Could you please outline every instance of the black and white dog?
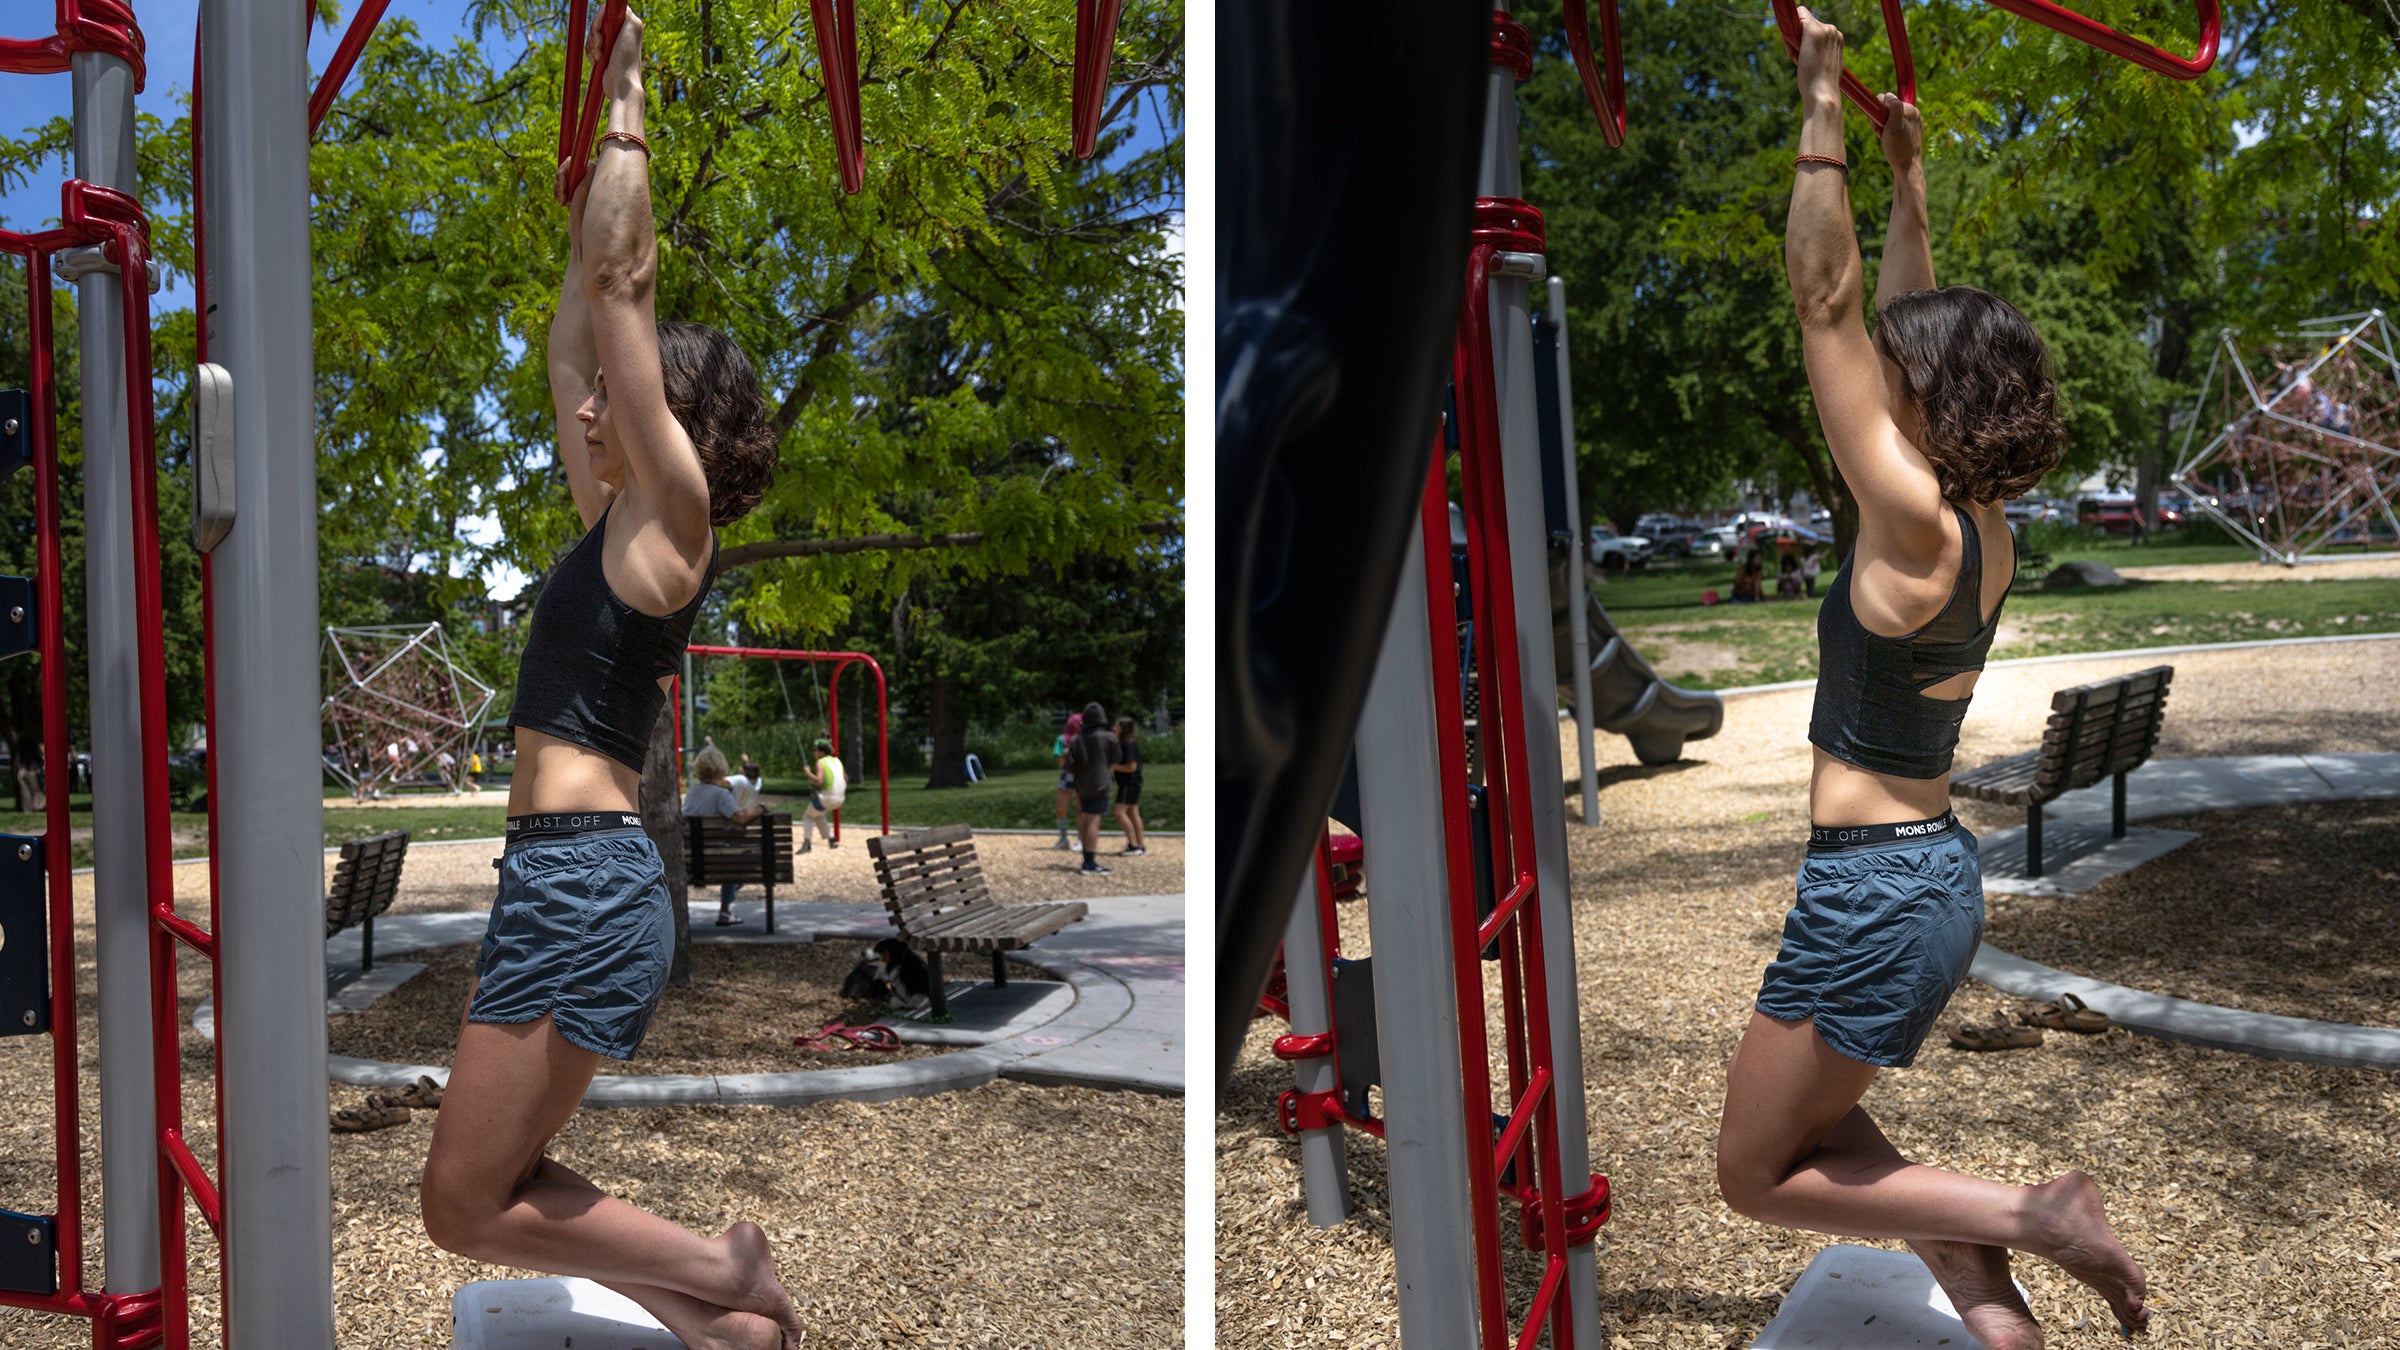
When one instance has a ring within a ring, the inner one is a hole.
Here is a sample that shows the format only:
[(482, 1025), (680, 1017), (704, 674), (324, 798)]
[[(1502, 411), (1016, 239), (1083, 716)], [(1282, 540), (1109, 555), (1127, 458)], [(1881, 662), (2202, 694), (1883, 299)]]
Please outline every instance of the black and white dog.
[(885, 938), (864, 949), (860, 960), (846, 976), (840, 996), (852, 1000), (881, 999), (891, 1008), (921, 1010), (930, 1006), (931, 976), (927, 962), (898, 938)]

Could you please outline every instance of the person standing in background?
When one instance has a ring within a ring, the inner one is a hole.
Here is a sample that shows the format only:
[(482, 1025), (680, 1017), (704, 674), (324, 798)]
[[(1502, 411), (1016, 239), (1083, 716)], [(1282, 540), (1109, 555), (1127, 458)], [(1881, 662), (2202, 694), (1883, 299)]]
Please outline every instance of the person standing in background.
[(1138, 740), (1138, 726), (1132, 717), (1119, 717), (1115, 729), (1122, 756), (1114, 767), (1116, 786), (1115, 814), (1128, 842), (1123, 852), (1127, 855), (1147, 855), (1144, 828), (1139, 809), (1143, 765)]
[[(684, 817), (705, 816), (728, 818), (742, 824), (760, 815), (759, 809), (741, 802), (727, 771), (727, 762), (721, 751), (711, 745), (701, 751), (696, 758), (694, 769), (695, 781), (681, 804)], [(739, 889), (738, 883), (727, 882), (720, 885), (720, 911), (715, 921), (718, 926), (733, 926), (741, 922), (732, 915), (731, 905)]]
[(1070, 822), (1077, 803), (1073, 776), (1068, 767), (1068, 753), (1070, 744), (1079, 733), (1083, 722), (1083, 714), (1070, 714), (1060, 735), (1054, 739), (1053, 754), (1060, 772), (1055, 799), (1055, 817), (1058, 833), (1054, 851), (1067, 851), (1071, 846), (1069, 840)]
[(1080, 733), (1067, 745), (1067, 770), (1079, 804), (1078, 824), (1084, 860), (1081, 870), (1088, 874), (1105, 874), (1112, 870), (1097, 863), (1096, 853), (1101, 819), (1109, 812), (1114, 766), (1122, 756), (1117, 737), (1110, 731), (1102, 705), (1088, 702), (1080, 718)]

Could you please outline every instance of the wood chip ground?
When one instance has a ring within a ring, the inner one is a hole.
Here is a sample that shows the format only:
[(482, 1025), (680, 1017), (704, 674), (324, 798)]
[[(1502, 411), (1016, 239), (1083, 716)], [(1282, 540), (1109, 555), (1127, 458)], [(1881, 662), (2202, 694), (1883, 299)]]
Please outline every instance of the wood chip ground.
[[(1602, 827), (1569, 830), (1593, 1167), (1612, 1176), (1617, 1211), (1598, 1239), (1599, 1300), (1612, 1347), (1745, 1348), (1826, 1237), (1771, 1228), (1732, 1215), (1715, 1193), (1712, 1159), (1725, 1065), (1776, 945), (1805, 831), (1809, 689), (1729, 699), (1724, 731), (1670, 767), (1639, 767), (1622, 738), (1599, 736)], [(2119, 1232), (2152, 1277), (2155, 1347), (2310, 1349), (2400, 1344), (2399, 1091), (2391, 1074), (2275, 1062), (2115, 1032), (2094, 1038), (2053, 1033), (2039, 1050), (1967, 1055), (1933, 1040), (1912, 1069), (1879, 1078), (1865, 1103), (1905, 1152), (1930, 1163), (2024, 1184), (2082, 1168), (2107, 1190)], [(1217, 1344), (1225, 1350), (1398, 1346), (1383, 1147), (1351, 1135), (1357, 1217), (1337, 1229), (1310, 1228), (1300, 1204), (1296, 1146), (1272, 1126), (1272, 1100), (1293, 1078), (1266, 1050), (1275, 1027), (1255, 1023), (1217, 1117)], [(2160, 757), (2400, 749), (2400, 641), (2180, 654)], [(2371, 920), (2392, 908), (2387, 852), (2350, 848), (2347, 831), (2390, 833), (2389, 818), (2362, 807), (2354, 814), (2271, 813), (2289, 869), (2340, 868), (2296, 923), (2315, 924), (2347, 906)], [(1958, 763), (1970, 766), (2035, 744), (2052, 690), (2154, 664), (2136, 659), (1999, 668), (1985, 674)], [(2049, 1265), (2026, 1257), (2016, 1267), (2055, 1348), (2121, 1346), (2102, 1303)], [(1994, 906), (2017, 948), (2071, 970), (2123, 960), (2147, 929), (2061, 930), (2043, 949), (2047, 909)], [(2178, 883), (2198, 890), (2156, 923), (2215, 924), (2210, 897), (2252, 894), (2255, 874), (2219, 875), (2193, 853)], [(2274, 995), (2229, 965), (2208, 972), (2214, 990), (2269, 1011), (2318, 987), (2305, 971)], [(2333, 956), (2360, 968), (2361, 1016), (2390, 984), (2387, 939)], [(1942, 1021), (1989, 1020), (2019, 1002), (1970, 982)], [(2138, 909), (2149, 882), (2129, 879), (2086, 905)], [(2021, 812), (1965, 804), (1961, 813), (1981, 832), (2022, 821)], [(1510, 1263), (1512, 1308), (1522, 1308), (1537, 1268), (1520, 1252)], [(1344, 906), (1344, 949), (1366, 951), (1364, 906)], [(2197, 962), (2160, 972), (2201, 981)]]
[[(551, 1152), (614, 1193), (694, 1229), (715, 1234), (740, 1218), (758, 1221), (774, 1242), (782, 1276), (799, 1301), (815, 1347), (1169, 1347), (1183, 1344), (1183, 1101), (1154, 1095), (994, 1083), (971, 1091), (883, 1104), (585, 1110), (560, 1134)], [(529, 1274), (455, 1258), (430, 1244), (417, 1217), (416, 1189), (434, 1121), (430, 1111), (397, 1128), (331, 1138), (336, 1335), (344, 1348), (449, 1347), (449, 1298), (464, 1282)], [(1153, 837), (1148, 857), (1109, 856), (1113, 877), (1080, 876), (1080, 855), (1050, 851), (1050, 836), (979, 836), (995, 893), (1008, 902), (1183, 891), (1183, 840)], [(47, 1214), (55, 1205), (48, 1038), (0, 1039), (0, 1208)], [(104, 1239), (98, 1192), (99, 1124), (91, 878), (76, 878), (87, 1279), (98, 1288)], [(488, 908), (497, 844), (412, 847), (396, 913)], [(778, 897), (875, 903), (878, 896), (860, 835), (797, 859), (798, 884)], [(213, 1171), (216, 1153), (209, 1044), (187, 1030), (183, 1038), (184, 1114), (197, 1153)], [(0, 1346), (10, 1350), (81, 1350), (91, 1344), (88, 1322), (0, 1307)], [(194, 1345), (221, 1344), (216, 1244), (191, 1212)], [(205, 867), (175, 868), (180, 907), (205, 914)], [(207, 989), (196, 959), (180, 962), (183, 1025)], [(455, 1024), (459, 1005), (428, 998), (423, 1018)], [(361, 1089), (330, 1087), (327, 1108), (357, 1104)], [(741, 1070), (741, 1047), (728, 1043), (721, 1071)], [(659, 1059), (636, 1058), (633, 1072), (668, 1072)], [(788, 1041), (804, 1002), (775, 1030)], [(705, 943), (697, 950), (704, 974), (717, 959)], [(864, 1054), (819, 1062), (870, 1063)]]

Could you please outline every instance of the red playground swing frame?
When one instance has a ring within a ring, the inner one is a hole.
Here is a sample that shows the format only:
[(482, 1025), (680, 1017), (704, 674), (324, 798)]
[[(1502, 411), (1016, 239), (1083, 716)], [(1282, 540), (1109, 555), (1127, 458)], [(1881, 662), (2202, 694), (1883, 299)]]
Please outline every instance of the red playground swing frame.
[[(873, 674), (876, 686), (878, 730), (878, 790), (882, 833), (890, 834), (889, 789), (888, 693), (884, 673), (875, 658), (860, 652), (759, 648), (694, 644), (685, 649), (691, 658), (726, 657), (741, 659), (828, 661), (835, 663), (827, 690), (828, 736), (839, 749), (839, 682), (843, 672), (852, 664), (862, 664)], [(680, 767), (684, 748), (681, 690), (677, 690), (674, 698), (677, 762)], [(831, 812), (834, 841), (840, 840), (841, 813), (838, 807)]]

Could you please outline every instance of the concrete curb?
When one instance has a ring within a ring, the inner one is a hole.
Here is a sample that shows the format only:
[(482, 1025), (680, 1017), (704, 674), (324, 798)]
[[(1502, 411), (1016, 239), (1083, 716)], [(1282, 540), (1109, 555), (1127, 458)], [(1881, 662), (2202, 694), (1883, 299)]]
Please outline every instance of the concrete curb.
[[(2330, 1023), (2203, 1004), (2072, 975), (1985, 945), (1976, 956), (1969, 975), (2007, 994), (2045, 1000), (2072, 992), (2122, 1026), (2138, 1033), (2264, 1057), (2349, 1067), (2400, 1069), (2400, 1030)], [(2128, 777), (2127, 815), (2129, 823), (2199, 811), (2288, 804), (2400, 798), (2400, 753), (2252, 756), (2153, 762)], [(2106, 784), (2067, 795), (2052, 804), (2052, 814), (2065, 819), (2108, 819), (2109, 793)]]
[[(2209, 652), (2304, 645), (2400, 640), (2400, 633), (2375, 633), (2371, 634), (2343, 634), (2115, 650), (2083, 653), (2067, 653), (1989, 661), (1987, 669)], [(1730, 697), (1770, 693), (1814, 687), (1816, 679), (1809, 679), (1695, 692)]]

